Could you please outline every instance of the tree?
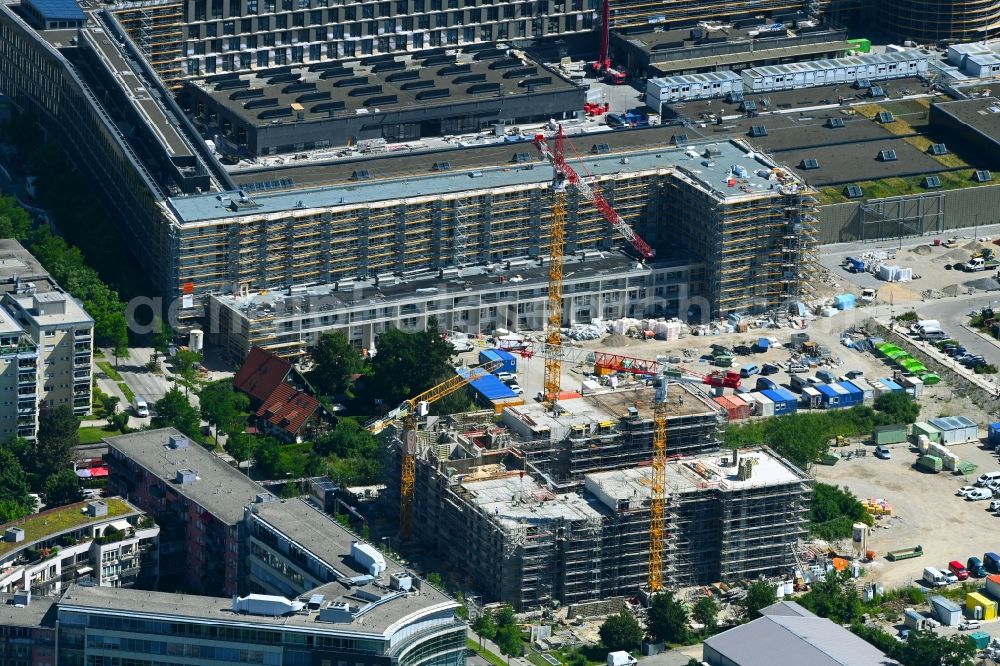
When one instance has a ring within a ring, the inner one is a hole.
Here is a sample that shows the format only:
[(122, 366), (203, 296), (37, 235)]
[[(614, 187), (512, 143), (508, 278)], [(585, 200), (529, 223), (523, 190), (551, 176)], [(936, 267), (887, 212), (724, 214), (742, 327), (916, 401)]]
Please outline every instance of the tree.
[(498, 628), (491, 612), (481, 612), (472, 626), (473, 630), (480, 636), (488, 640), (494, 640)]
[(435, 318), (431, 317), (428, 322), (428, 329), (420, 332), (406, 333), (397, 329), (392, 329), (381, 334), (378, 339), (377, 353), (372, 361), (372, 376), (366, 380), (371, 397), (384, 400), (386, 405), (394, 407), (403, 401), (424, 391), (455, 373), (450, 362), (455, 350), (439, 335)]
[(898, 653), (895, 657), (906, 666), (971, 666), (976, 652), (975, 644), (967, 636), (957, 635), (946, 637), (929, 630), (911, 631), (907, 642), (900, 646)]
[(687, 624), (688, 618), (688, 612), (684, 605), (674, 597), (673, 592), (662, 592), (653, 596), (649, 609), (647, 623), (647, 631), (651, 637), (658, 641), (673, 643), (684, 643), (688, 636)]
[(501, 653), (509, 657), (511, 656), (520, 657), (523, 651), (523, 639), (520, 630), (516, 624), (499, 627), (495, 637), (495, 642), (500, 649)]
[(566, 660), (567, 666), (588, 666), (588, 660), (585, 654), (578, 648), (571, 652)]
[(821, 617), (825, 617), (839, 624), (848, 624), (860, 618), (862, 611), (862, 605), (854, 582), (849, 572), (845, 571), (831, 575), (827, 575), (826, 579), (815, 583), (810, 591), (800, 599), (800, 604)]
[(52, 508), (81, 501), (83, 497), (79, 479), (72, 469), (63, 469), (48, 477), (45, 481), (43, 488), (46, 506)]
[(363, 359), (341, 331), (323, 333), (312, 354), (316, 365), (308, 374), (308, 378), (318, 392), (325, 395), (333, 395), (343, 393), (350, 385), (354, 376), (363, 370)]
[(313, 451), (314, 455), (325, 459), (324, 463), (331, 467), (330, 476), (341, 484), (348, 485), (364, 485), (377, 482), (382, 473), (381, 447), (377, 439), (367, 430), (349, 418), (340, 418), (334, 429), (319, 437), (314, 444)]
[(127, 432), (128, 423), (130, 419), (130, 416), (128, 411), (123, 410), (112, 415), (110, 425), (117, 430), (123, 433)]
[(200, 421), (198, 413), (185, 396), (176, 387), (172, 387), (161, 399), (154, 404), (154, 415), (151, 420), (151, 427), (156, 428), (173, 427), (190, 437), (196, 436), (200, 429)]
[(641, 646), (643, 635), (643, 630), (634, 616), (623, 608), (620, 612), (607, 618), (600, 628), (599, 633), (602, 642), (609, 650), (616, 651), (624, 650), (631, 651)]
[(743, 602), (745, 613), (748, 620), (752, 620), (761, 616), (760, 610), (775, 603), (777, 599), (775, 588), (763, 581), (759, 581), (751, 584), (747, 591), (747, 595)]
[(875, 520), (848, 490), (822, 483), (815, 483), (809, 515), (811, 532), (823, 538), (829, 540), (848, 537), (852, 534), (853, 524), (859, 522), (871, 525)]
[(101, 394), (100, 401), (103, 408), (106, 414), (109, 424), (113, 423), (113, 419), (117, 411), (117, 408), (120, 402), (120, 397), (117, 396)]
[(253, 456), (256, 468), (258, 469), (260, 475), (264, 477), (275, 477), (283, 473), (281, 457), (281, 444), (277, 439), (270, 437), (263, 437), (258, 440)]
[(718, 605), (711, 597), (703, 597), (694, 604), (691, 614), (695, 621), (706, 626), (710, 630), (714, 629), (717, 625)]
[(173, 330), (167, 323), (158, 317), (155, 317), (153, 324), (154, 328), (151, 339), (151, 344), (154, 350), (153, 362), (156, 363), (160, 354), (166, 356), (173, 338)]
[(249, 397), (233, 389), (232, 380), (226, 379), (209, 383), (199, 391), (200, 411), (202, 417), (215, 427), (215, 440), (218, 445), (219, 429), (229, 434), (243, 431), (245, 427), (245, 418), (243, 414), (249, 407)]
[(238, 464), (243, 462), (251, 458), (255, 450), (256, 444), (250, 436), (245, 433), (231, 433), (228, 437), (225, 446), (225, 451), (235, 459)]
[(69, 405), (61, 405), (56, 407), (46, 407), (41, 410), (39, 417), (39, 428), (32, 458), (32, 471), (40, 478), (46, 478), (70, 465), (72, 448), (79, 444), (78, 428), (80, 423)]
[(30, 513), (33, 505), (29, 496), (29, 487), (27, 475), (14, 454), (6, 448), (0, 448), (0, 517), (7, 518), (1, 522), (6, 522)]
[(0, 196), (0, 238), (11, 238), (22, 241), (27, 238), (32, 225), (31, 216), (17, 202), (14, 197)]
[(874, 404), (875, 409), (888, 415), (894, 423), (909, 424), (915, 422), (919, 417), (920, 405), (906, 393), (900, 392), (896, 393), (885, 393), (876, 398)]
[(198, 352), (187, 350), (179, 350), (174, 358), (174, 364), (177, 376), (180, 376), (185, 387), (185, 394), (187, 394), (189, 388), (194, 381), (197, 371), (197, 367), (202, 359), (202, 355)]
[(128, 359), (130, 356), (130, 351), (128, 345), (127, 329), (123, 335), (115, 335), (113, 341), (113, 347), (112, 351), (115, 358), (115, 369), (117, 370), (119, 366), (119, 359), (124, 358)]
[(494, 618), (498, 628), (509, 626), (513, 626), (517, 624), (517, 619), (512, 607), (509, 605), (504, 605), (496, 610)]

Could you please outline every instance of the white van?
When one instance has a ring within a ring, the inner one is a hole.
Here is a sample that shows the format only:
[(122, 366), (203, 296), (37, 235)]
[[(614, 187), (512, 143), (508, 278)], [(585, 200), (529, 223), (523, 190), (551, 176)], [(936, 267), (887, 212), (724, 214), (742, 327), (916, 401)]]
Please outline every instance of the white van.
[(947, 585), (947, 580), (941, 572), (932, 567), (926, 567), (923, 572), (923, 581), (932, 587), (937, 587)]
[(991, 472), (982, 474), (976, 481), (976, 485), (981, 487), (985, 487), (989, 484), (997, 482), (1000, 478), (1000, 471), (995, 472)]
[(134, 410), (137, 417), (144, 418), (149, 416), (149, 411), (147, 401), (141, 396), (136, 395), (134, 401)]

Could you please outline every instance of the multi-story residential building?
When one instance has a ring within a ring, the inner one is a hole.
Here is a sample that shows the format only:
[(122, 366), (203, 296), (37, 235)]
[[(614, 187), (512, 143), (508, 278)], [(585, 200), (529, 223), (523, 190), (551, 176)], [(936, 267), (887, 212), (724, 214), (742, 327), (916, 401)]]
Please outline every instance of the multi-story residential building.
[(108, 438), (109, 491), (127, 498), (152, 516), (160, 526), (160, 589), (185, 589), (207, 594), (229, 596), (239, 592), (240, 528), (245, 506), (268, 494), (263, 488), (198, 445), (190, 445), (187, 437), (172, 428), (134, 433)]
[[(70, 406), (77, 415), (84, 415), (92, 410), (92, 373), (94, 321), (77, 300), (61, 289), (28, 251), (15, 240), (3, 238), (0, 242), (0, 324), (10, 340), (16, 335), (15, 326), (21, 330), (17, 353), (18, 385), (17, 423), (19, 436), (31, 438), (37, 425), (37, 406)], [(0, 396), (0, 431), (8, 431), (5, 407), (14, 410), (14, 402)], [(3, 352), (0, 350), (0, 367), (3, 367)]]
[(112, 587), (155, 587), (158, 573), (158, 543), (159, 527), (138, 509), (123, 499), (117, 497), (73, 504), (46, 511), (0, 526), (3, 536), (0, 547), (0, 592), (26, 590), (38, 596), (56, 595), (70, 583), (80, 580), (87, 580), (96, 585)]
[(55, 598), (32, 598), (30, 591), (21, 591), (12, 595), (0, 594), (0, 666), (53, 666), (57, 665), (56, 644), (56, 615)]
[(6, 439), (16, 436), (32, 441), (36, 438), (38, 424), (38, 347), (22, 327), (7, 311), (0, 307), (0, 436)]
[(23, 288), (17, 292), (4, 294), (2, 304), (19, 321), (38, 348), (38, 379), (41, 386), (41, 403), (47, 406), (71, 405), (77, 415), (89, 414), (92, 406), (92, 366), (94, 321), (75, 299), (61, 291), (40, 292), (30, 288)]

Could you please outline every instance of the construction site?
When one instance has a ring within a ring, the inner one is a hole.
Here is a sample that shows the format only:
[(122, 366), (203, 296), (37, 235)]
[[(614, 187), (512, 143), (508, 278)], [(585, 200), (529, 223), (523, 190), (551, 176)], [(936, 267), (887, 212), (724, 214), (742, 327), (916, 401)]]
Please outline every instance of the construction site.
[[(489, 601), (502, 601), (524, 610), (637, 594), (648, 586), (652, 525), (655, 415), (651, 405), (655, 389), (643, 387), (560, 401), (558, 417), (539, 404), (506, 409), (498, 426), (492, 412), (470, 413), (429, 420), (425, 429), (416, 431), (414, 483), (410, 517), (414, 548), (443, 558)], [(719, 453), (719, 414), (700, 389), (670, 383), (671, 398), (666, 402), (666, 436), (671, 452), (665, 463), (661, 586), (673, 588), (788, 574), (795, 566), (794, 544), (805, 533), (810, 481), (804, 473), (766, 449), (739, 452), (739, 460)], [(393, 452), (387, 504), (398, 507), (401, 456)], [(402, 428), (392, 430), (392, 452), (402, 451)]]

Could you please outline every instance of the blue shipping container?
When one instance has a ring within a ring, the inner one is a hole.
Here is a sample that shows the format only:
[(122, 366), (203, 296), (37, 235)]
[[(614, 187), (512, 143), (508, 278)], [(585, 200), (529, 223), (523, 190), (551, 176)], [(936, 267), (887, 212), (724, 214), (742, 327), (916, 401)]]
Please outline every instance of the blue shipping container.
[(849, 382), (840, 382), (836, 384), (848, 392), (848, 396), (846, 396), (841, 400), (841, 404), (851, 406), (863, 403), (864, 397), (864, 393), (861, 389)]
[(988, 426), (988, 445), (995, 446), (1000, 444), (1000, 423), (993, 423)]
[(897, 383), (890, 378), (884, 378), (880, 380), (883, 385), (892, 392), (894, 393), (903, 391), (902, 387)]
[(480, 351), (479, 360), (480, 364), (495, 361), (500, 361), (503, 365), (492, 372), (496, 373), (503, 372), (516, 373), (517, 369), (517, 361), (515, 357), (507, 351), (495, 349), (488, 349)]
[(797, 399), (795, 395), (784, 389), (769, 389), (761, 391), (761, 394), (770, 399), (774, 402), (774, 415), (778, 416), (795, 412), (797, 409)]
[(832, 385), (825, 384), (821, 384), (814, 387), (820, 392), (823, 406), (830, 408), (840, 408), (841, 393), (835, 390)]
[(768, 350), (770, 342), (768, 338), (762, 337), (758, 339), (757, 345), (757, 349), (762, 352)]
[[(513, 399), (519, 396), (495, 376), (491, 374), (482, 377), (470, 383), (470, 385), (477, 396), (491, 402)], [(460, 368), (455, 370), (460, 376), (467, 377), (471, 371), (466, 368)]]

